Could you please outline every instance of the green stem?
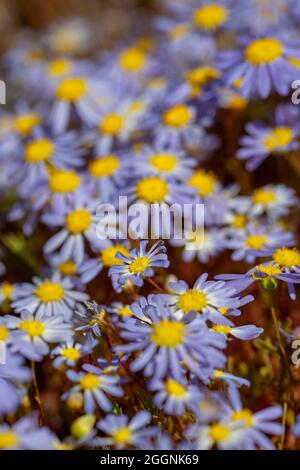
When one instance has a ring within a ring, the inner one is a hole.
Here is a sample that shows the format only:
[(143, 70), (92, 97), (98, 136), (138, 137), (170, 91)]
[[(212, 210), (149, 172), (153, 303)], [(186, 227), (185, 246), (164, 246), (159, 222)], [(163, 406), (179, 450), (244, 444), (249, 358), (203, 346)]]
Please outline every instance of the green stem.
[(37, 380), (36, 373), (35, 362), (33, 361), (31, 361), (32, 379), (34, 388), (34, 392), (35, 396), (34, 397), (38, 405), (40, 412), (40, 418), (41, 424), (46, 424), (46, 417), (41, 399), (39, 388)]
[(295, 399), (293, 389), (293, 378), (290, 367), (289, 359), (285, 348), (280, 330), (280, 326), (279, 313), (276, 307), (274, 300), (273, 294), (270, 292), (270, 305), (271, 313), (275, 330), (276, 337), (282, 362), (282, 373), (286, 375), (287, 387), (287, 397), (284, 401), (283, 426), (283, 432), (281, 437), (280, 446), (281, 451), (284, 447), (284, 445), (286, 438), (286, 420), (288, 408), (290, 404), (295, 411)]
[(282, 450), (284, 449), (286, 434), (286, 426), (287, 414), (288, 406), (287, 408), (287, 403), (285, 402), (283, 407), (283, 411), (282, 424), (283, 429), (279, 445), (279, 449)]

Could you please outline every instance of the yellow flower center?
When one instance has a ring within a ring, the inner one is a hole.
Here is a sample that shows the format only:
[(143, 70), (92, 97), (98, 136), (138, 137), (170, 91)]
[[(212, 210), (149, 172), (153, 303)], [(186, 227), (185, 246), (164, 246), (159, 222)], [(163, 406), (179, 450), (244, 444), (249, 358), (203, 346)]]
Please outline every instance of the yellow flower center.
[(57, 97), (62, 100), (71, 101), (76, 101), (83, 97), (86, 93), (88, 88), (86, 80), (83, 78), (67, 78), (61, 82), (58, 86), (56, 92)]
[(231, 417), (232, 421), (244, 421), (244, 427), (251, 427), (254, 425), (254, 421), (252, 412), (248, 409), (244, 409), (242, 410), (233, 412)]
[(197, 230), (199, 231), (195, 231), (191, 232), (190, 233), (188, 236), (188, 241), (193, 244), (202, 244), (204, 239), (204, 235), (205, 236), (203, 229), (202, 231)]
[(85, 209), (77, 209), (72, 212), (66, 217), (66, 221), (67, 227), (69, 232), (73, 234), (79, 234), (84, 232), (90, 227), (92, 220), (90, 213)]
[(127, 72), (137, 72), (141, 70), (145, 67), (146, 61), (146, 56), (145, 52), (138, 48), (129, 48), (119, 56), (119, 65)]
[[(266, 274), (267, 274), (268, 277), (272, 277), (281, 273), (282, 272), (280, 267), (277, 265), (271, 264), (267, 264), (269, 265), (260, 265), (256, 266), (255, 270)], [(255, 279), (257, 279), (261, 280), (261, 278), (257, 278), (257, 277), (254, 272), (251, 276)]]
[(266, 205), (271, 203), (275, 201), (276, 199), (276, 194), (274, 191), (268, 190), (262, 188), (255, 191), (252, 198), (254, 203)]
[(207, 297), (204, 291), (190, 289), (190, 290), (181, 294), (180, 294), (179, 298), (178, 303), (179, 308), (185, 313), (187, 313), (191, 311), (202, 311), (205, 306), (206, 308), (207, 302)]
[(64, 357), (69, 360), (73, 360), (75, 361), (79, 359), (80, 358), (80, 354), (79, 350), (73, 347), (69, 347), (64, 349), (63, 354)]
[(214, 331), (220, 333), (224, 333), (222, 334), (228, 335), (230, 333), (231, 329), (231, 327), (230, 326), (220, 325), (215, 325), (213, 328)]
[(247, 216), (244, 214), (236, 214), (234, 217), (232, 224), (235, 228), (241, 229), (244, 228), (247, 222)]
[(129, 443), (132, 437), (132, 433), (128, 427), (124, 427), (120, 428), (115, 432), (113, 437), (114, 439), (115, 444), (119, 445), (123, 445)]
[(90, 373), (89, 373), (83, 377), (80, 381), (80, 386), (81, 384), (82, 389), (87, 390), (91, 390), (97, 388), (99, 388), (98, 387), (100, 383), (100, 377), (97, 376), (97, 375)]
[(45, 327), (42, 322), (35, 320), (25, 320), (19, 325), (20, 330), (24, 331), (31, 337), (41, 337), (45, 329)]
[(185, 335), (185, 324), (180, 322), (167, 320), (163, 319), (157, 324), (153, 326), (153, 331), (151, 336), (151, 340), (155, 342), (158, 346), (172, 348), (178, 346), (183, 343)]
[(124, 119), (122, 115), (116, 113), (114, 114), (107, 114), (103, 119), (100, 125), (100, 131), (103, 133), (113, 136), (115, 136), (120, 133), (123, 128), (124, 124)]
[(66, 74), (66, 73), (70, 72), (71, 68), (71, 61), (67, 59), (59, 59), (51, 61), (48, 67), (48, 71), (49, 75), (55, 77)]
[(163, 115), (163, 121), (165, 125), (177, 128), (183, 127), (190, 123), (192, 117), (191, 112), (187, 105), (183, 104), (178, 104), (174, 106), (165, 111)]
[(9, 337), (10, 334), (8, 328), (7, 329), (4, 325), (0, 325), (0, 341), (1, 341), (5, 342)]
[(227, 21), (229, 14), (229, 10), (223, 6), (216, 3), (211, 3), (196, 10), (194, 14), (194, 21), (197, 26), (206, 30), (213, 30), (223, 25)]
[(29, 143), (25, 151), (25, 159), (28, 163), (35, 164), (48, 161), (51, 157), (54, 149), (54, 145), (50, 140), (46, 139), (41, 139)]
[(199, 169), (189, 178), (188, 182), (189, 186), (193, 187), (197, 189), (200, 196), (206, 196), (214, 192), (216, 186), (217, 180), (215, 176), (212, 172), (206, 172), (205, 170)]
[(18, 445), (19, 440), (16, 434), (11, 431), (7, 431), (9, 432), (0, 432), (0, 449), (5, 449), (15, 447)]
[(245, 50), (245, 57), (247, 61), (255, 65), (265, 64), (274, 62), (278, 58), (282, 57), (284, 49), (283, 45), (278, 39), (272, 38), (260, 38), (262, 39), (257, 39), (252, 42), (248, 46)]
[(158, 170), (161, 171), (166, 172), (170, 172), (176, 168), (177, 163), (177, 159), (175, 155), (166, 153), (159, 153), (161, 154), (156, 154), (152, 156), (150, 160), (150, 164)]
[(221, 313), (226, 316), (227, 315), (228, 315), (229, 308), (221, 307), (219, 309), (220, 313)]
[(120, 316), (124, 317), (125, 316), (131, 316), (133, 312), (132, 311), (130, 307), (131, 306), (125, 305), (120, 308), (118, 312)]
[(96, 159), (89, 164), (89, 170), (92, 175), (93, 176), (98, 178), (110, 176), (114, 174), (118, 169), (120, 166), (120, 161), (117, 156), (113, 155), (109, 155), (104, 157)]
[(211, 80), (218, 78), (220, 76), (220, 72), (216, 69), (212, 67), (206, 66), (201, 66), (203, 67), (198, 67), (191, 70), (187, 73), (187, 80), (194, 85), (203, 85)]
[(148, 258), (144, 256), (137, 258), (132, 261), (129, 267), (130, 272), (131, 272), (135, 274), (143, 273), (150, 265), (150, 262)]
[(27, 113), (29, 114), (24, 114), (17, 117), (16, 116), (15, 123), (15, 127), (17, 131), (21, 134), (25, 135), (30, 134), (34, 127), (35, 127), (40, 123), (41, 119), (41, 118), (38, 114), (32, 113)]
[(38, 286), (38, 287), (35, 292), (35, 294), (40, 300), (40, 301), (45, 303), (59, 301), (63, 299), (64, 295), (64, 289), (60, 284), (47, 280)]
[(117, 251), (121, 253), (125, 256), (129, 256), (129, 251), (127, 248), (120, 244), (116, 244), (116, 245), (106, 248), (102, 250), (100, 255), (100, 259), (104, 266), (108, 266), (117, 265), (123, 264), (123, 263), (122, 259), (116, 258)]
[(264, 244), (267, 242), (267, 238), (265, 236), (261, 235), (250, 235), (245, 239), (246, 246), (252, 249), (259, 249), (263, 248)]
[(80, 177), (74, 171), (68, 171), (60, 170), (52, 173), (50, 177), (50, 188), (52, 192), (68, 193), (74, 191), (79, 187), (80, 183)]
[(276, 128), (265, 138), (264, 143), (265, 146), (268, 151), (273, 152), (279, 151), (290, 144), (294, 137), (293, 131), (288, 127), (282, 126)]
[(5, 299), (6, 300), (10, 300), (12, 295), (14, 291), (14, 285), (8, 282), (4, 282), (1, 287), (1, 292)]
[(136, 193), (137, 197), (149, 203), (156, 203), (164, 201), (166, 197), (169, 193), (169, 185), (163, 180), (158, 177), (147, 177), (138, 182), (136, 189)]
[(282, 266), (287, 267), (299, 266), (300, 264), (300, 254), (298, 250), (294, 248), (293, 249), (287, 248), (283, 247), (285, 248), (280, 248), (275, 251), (272, 257), (275, 262)]
[(168, 379), (166, 382), (166, 389), (168, 394), (173, 396), (177, 398), (183, 398), (186, 394), (186, 389), (183, 385), (176, 381), (171, 379)]
[(213, 374), (214, 378), (222, 378), (224, 374), (224, 372), (223, 371), (218, 369), (214, 369), (214, 373)]
[(75, 262), (71, 260), (69, 260), (59, 264), (59, 269), (61, 273), (65, 276), (72, 276), (76, 274), (77, 270), (77, 266)]
[(231, 431), (229, 427), (225, 425), (216, 423), (218, 424), (216, 424), (212, 425), (209, 432), (211, 439), (215, 442), (220, 442), (226, 440), (229, 436)]

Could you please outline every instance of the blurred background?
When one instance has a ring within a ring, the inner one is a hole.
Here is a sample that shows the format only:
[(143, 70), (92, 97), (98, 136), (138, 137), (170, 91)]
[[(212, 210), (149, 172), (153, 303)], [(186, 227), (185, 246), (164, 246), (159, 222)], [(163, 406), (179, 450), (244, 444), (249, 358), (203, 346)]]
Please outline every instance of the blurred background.
[(128, 30), (134, 28), (141, 28), (142, 23), (144, 28), (151, 16), (151, 13), (159, 8), (159, 4), (163, 3), (163, 0), (63, 0), (42, 0), (0, 0), (0, 52), (6, 49), (20, 29), (27, 28), (42, 29), (47, 26), (50, 22), (54, 22), (71, 17), (77, 16), (89, 19), (92, 23), (101, 38), (105, 38), (106, 43), (113, 42), (121, 36)]

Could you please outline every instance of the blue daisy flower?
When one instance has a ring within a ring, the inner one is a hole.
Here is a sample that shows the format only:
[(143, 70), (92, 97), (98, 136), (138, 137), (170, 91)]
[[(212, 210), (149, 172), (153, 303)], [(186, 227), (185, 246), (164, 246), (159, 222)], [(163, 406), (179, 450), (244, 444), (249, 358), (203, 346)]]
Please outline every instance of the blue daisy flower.
[(298, 202), (295, 191), (294, 189), (281, 184), (276, 185), (274, 184), (267, 184), (267, 185), (257, 188), (251, 196), (251, 206), (249, 210), (250, 215), (257, 216), (265, 214), (271, 219), (277, 219), (288, 214), (292, 208), (296, 206)]
[(273, 436), (280, 436), (283, 431), (282, 424), (273, 421), (282, 417), (282, 407), (279, 405), (269, 407), (255, 413), (251, 412), (249, 409), (245, 409), (242, 404), (239, 393), (236, 387), (232, 386), (228, 390), (229, 404), (225, 410), (225, 420), (229, 420), (232, 422), (239, 422), (242, 428), (244, 436), (241, 448), (245, 450), (254, 450), (258, 447), (267, 450), (274, 450), (275, 446), (271, 440), (266, 434)]
[(108, 415), (102, 420), (97, 423), (97, 427), (108, 436), (95, 439), (95, 446), (112, 446), (117, 449), (121, 449), (129, 446), (132, 448), (141, 447), (149, 435), (153, 435), (157, 432), (155, 428), (147, 427), (151, 420), (151, 414), (146, 411), (140, 411), (130, 420), (127, 415)]
[(80, 343), (74, 342), (74, 340), (70, 340), (64, 344), (58, 346), (52, 350), (51, 355), (54, 359), (53, 362), (53, 366), (59, 368), (63, 363), (70, 367), (74, 367), (81, 357), (87, 353), (84, 348)]
[(227, 324), (230, 321), (222, 315), (219, 310), (221, 308), (228, 308), (233, 309), (238, 306), (239, 301), (235, 298), (236, 292), (233, 288), (228, 286), (225, 282), (221, 282), (207, 281), (208, 275), (205, 273), (200, 276), (191, 289), (184, 281), (173, 282), (169, 283), (169, 288), (172, 293), (169, 296), (169, 305), (171, 305), (177, 318), (182, 318), (186, 315), (193, 312), (201, 313), (203, 317), (208, 319), (215, 323)]
[(192, 319), (188, 317), (180, 320), (167, 307), (163, 306), (158, 297), (156, 305), (149, 305), (144, 308), (143, 317), (139, 319), (135, 318), (128, 318), (120, 324), (121, 330), (121, 336), (128, 344), (115, 347), (117, 351), (127, 353), (140, 352), (139, 356), (130, 364), (133, 372), (143, 369), (146, 376), (153, 376), (158, 379), (170, 375), (178, 381), (182, 380), (184, 370), (189, 370), (206, 383), (212, 367), (223, 368), (225, 358), (220, 350), (225, 347), (225, 338), (221, 335), (216, 335), (209, 331), (204, 321), (200, 317)]
[(141, 151), (136, 152), (136, 156), (134, 162), (133, 169), (137, 177), (144, 176), (157, 176), (167, 180), (180, 180), (185, 181), (192, 174), (192, 170), (196, 164), (195, 160), (185, 155), (185, 153), (180, 149), (171, 147), (167, 148), (154, 147), (146, 146), (141, 149)]
[(153, 400), (155, 406), (159, 409), (163, 409), (165, 413), (169, 415), (182, 416), (185, 412), (186, 409), (191, 409), (192, 403), (200, 399), (202, 395), (197, 386), (190, 384), (185, 380), (178, 381), (173, 379), (172, 377), (167, 377), (164, 381), (154, 378), (148, 383), (148, 388), (151, 392), (155, 392)]
[(10, 415), (15, 412), (21, 401), (22, 397), (22, 391), (19, 385), (30, 382), (31, 378), (31, 371), (24, 364), (24, 358), (18, 354), (13, 354), (8, 350), (6, 353), (5, 364), (0, 364), (0, 392), (1, 396), (0, 409), (0, 415)]
[(253, 263), (256, 257), (253, 252), (254, 251), (264, 250), (271, 247), (279, 247), (283, 244), (287, 246), (292, 246), (295, 242), (293, 233), (282, 229), (271, 224), (269, 225), (252, 225), (248, 224), (244, 230), (235, 232), (226, 243), (226, 247), (233, 250), (232, 257), (234, 261), (245, 259), (247, 263)]
[(3, 424), (0, 425), (0, 450), (54, 450), (54, 444), (57, 439), (54, 433), (45, 427), (39, 427), (36, 416), (26, 416), (16, 421), (13, 425)]
[(72, 338), (73, 332), (70, 323), (65, 322), (63, 315), (57, 315), (50, 317), (40, 313), (33, 314), (27, 310), (22, 310), (19, 317), (10, 315), (5, 316), (6, 324), (9, 329), (16, 330), (22, 341), (26, 342), (26, 341), (34, 345), (35, 352), (40, 355), (47, 355), (49, 352), (49, 343), (59, 343)]
[(49, 317), (52, 317), (56, 315), (64, 315), (67, 320), (73, 315), (73, 310), (78, 302), (80, 302), (88, 300), (89, 296), (85, 293), (74, 290), (72, 282), (70, 278), (62, 278), (58, 272), (56, 272), (49, 278), (43, 279), (36, 277), (33, 278), (33, 283), (23, 283), (17, 286), (17, 298), (12, 304), (13, 309), (17, 312), (21, 312), (23, 309), (27, 309), (32, 313), (36, 313), (40, 315), (45, 315)]
[(151, 278), (154, 274), (154, 268), (159, 267), (163, 267), (165, 268), (169, 266), (169, 261), (166, 253), (166, 249), (162, 241), (157, 241), (148, 251), (146, 248), (148, 244), (147, 239), (140, 242), (139, 247), (131, 250), (128, 257), (121, 252), (116, 253), (116, 258), (123, 262), (122, 263), (111, 266), (109, 273), (112, 279), (113, 285), (116, 291), (120, 292), (129, 281), (138, 286), (143, 286), (145, 277)]
[(248, 123), (246, 126), (247, 135), (240, 140), (242, 147), (237, 153), (237, 157), (243, 160), (247, 160), (246, 168), (250, 171), (254, 170), (270, 155), (278, 156), (280, 158), (284, 155), (298, 148), (298, 139), (300, 135), (300, 126), (296, 124), (290, 125), (284, 125), (284, 123), (279, 123), (275, 126), (265, 126), (258, 123)]
[[(272, 255), (272, 259), (264, 263), (255, 266), (244, 274), (223, 274), (215, 276), (216, 279), (221, 280), (225, 280), (228, 285), (240, 292), (246, 289), (257, 281), (262, 283), (263, 286), (267, 289), (273, 289), (277, 287), (277, 281), (282, 281), (287, 283), (289, 295), (292, 300), (296, 300), (296, 293), (294, 284), (300, 284), (300, 255), (298, 250), (284, 247), (271, 250), (263, 254), (263, 256)], [(262, 255), (263, 252), (259, 252), (258, 255)]]
[(59, 134), (63, 132), (68, 128), (72, 112), (75, 112), (75, 114), (80, 121), (90, 125), (96, 120), (99, 115), (99, 107), (97, 103), (97, 94), (101, 89), (101, 84), (97, 78), (85, 75), (85, 74), (68, 76), (60, 81), (57, 86), (54, 95), (55, 99), (50, 113), (49, 120), (54, 133)]
[(85, 250), (85, 239), (92, 242), (96, 237), (96, 233), (94, 225), (95, 220), (96, 210), (99, 204), (98, 200), (92, 198), (90, 194), (84, 191), (84, 188), (81, 189), (71, 195), (65, 203), (57, 206), (53, 202), (48, 213), (43, 214), (42, 221), (48, 225), (54, 227), (62, 226), (64, 228), (56, 234), (44, 244), (44, 253), (48, 255), (61, 247), (60, 254), (65, 261), (71, 257), (79, 264), (84, 260)]
[(273, 89), (280, 95), (286, 95), (289, 91), (291, 82), (297, 76), (297, 70), (291, 62), (291, 59), (300, 59), (299, 45), (281, 38), (278, 34), (272, 34), (259, 36), (248, 40), (247, 44), (239, 49), (227, 51), (220, 54), (220, 65), (227, 73), (225, 79), (228, 84), (233, 84), (238, 80), (240, 85), (239, 90), (242, 94), (248, 97), (258, 92), (260, 98), (267, 98)]
[(83, 394), (84, 402), (84, 408), (86, 413), (93, 413), (96, 409), (98, 407), (106, 412), (112, 411), (112, 404), (109, 398), (107, 398), (106, 394), (120, 398), (123, 394), (123, 390), (119, 385), (120, 381), (119, 376), (106, 373), (98, 367), (87, 364), (84, 364), (82, 372), (68, 371), (67, 375), (70, 380), (77, 383), (77, 384), (68, 391), (63, 397), (65, 400), (71, 393), (80, 392)]

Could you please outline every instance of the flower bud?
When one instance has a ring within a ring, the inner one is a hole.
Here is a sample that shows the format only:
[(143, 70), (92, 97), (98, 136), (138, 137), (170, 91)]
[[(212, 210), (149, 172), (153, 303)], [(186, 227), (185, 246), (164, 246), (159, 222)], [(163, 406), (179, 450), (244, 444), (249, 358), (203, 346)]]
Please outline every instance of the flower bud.
[(275, 290), (276, 290), (278, 284), (277, 283), (276, 279), (272, 277), (266, 277), (262, 282), (262, 286), (264, 290), (270, 293), (271, 293)]
[(84, 437), (89, 434), (92, 430), (94, 426), (96, 419), (94, 415), (83, 415), (77, 419), (73, 422), (70, 429), (73, 436), (74, 437), (79, 439)]

